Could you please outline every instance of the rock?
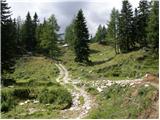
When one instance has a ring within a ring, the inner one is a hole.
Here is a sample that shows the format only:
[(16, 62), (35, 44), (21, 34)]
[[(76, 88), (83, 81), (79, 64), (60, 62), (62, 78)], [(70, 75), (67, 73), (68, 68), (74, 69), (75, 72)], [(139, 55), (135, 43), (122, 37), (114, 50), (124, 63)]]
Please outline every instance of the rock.
[(14, 88), (14, 86), (7, 86), (10, 88)]
[(87, 106), (86, 109), (88, 110), (92, 107), (89, 106)]
[(148, 87), (150, 85), (146, 84), (145, 83), (145, 87)]
[(98, 87), (97, 90), (100, 92), (104, 91), (102, 89)]
[(26, 100), (24, 103), (26, 104), (30, 102), (30, 100)]
[(35, 104), (40, 102), (38, 100), (34, 100), (33, 103), (35, 103)]
[(19, 105), (24, 105), (26, 103), (19, 103)]
[(33, 113), (37, 112), (37, 110), (33, 108), (29, 108), (28, 112), (29, 110), (29, 114), (33, 114)]
[(134, 85), (134, 83), (130, 83), (130, 86)]

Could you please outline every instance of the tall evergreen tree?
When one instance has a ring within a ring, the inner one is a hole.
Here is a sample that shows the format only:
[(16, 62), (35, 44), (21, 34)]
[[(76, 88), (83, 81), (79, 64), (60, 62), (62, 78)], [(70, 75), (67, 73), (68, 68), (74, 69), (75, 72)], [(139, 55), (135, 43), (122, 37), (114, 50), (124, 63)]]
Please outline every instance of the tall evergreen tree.
[(1, 0), (1, 24), (4, 25), (7, 21), (7, 19), (8, 21), (11, 16), (11, 14), (10, 7), (9, 7), (7, 2), (5, 1), (7, 0)]
[(70, 25), (66, 27), (65, 34), (65, 40), (68, 44), (71, 49), (74, 49), (75, 35), (74, 24), (75, 26), (75, 18)]
[(122, 8), (119, 19), (118, 24), (119, 24), (118, 27), (118, 42), (121, 52), (127, 52), (131, 51), (134, 47), (135, 43), (134, 39), (132, 37), (133, 32), (132, 34), (132, 32), (133, 28), (132, 30), (133, 24), (132, 26), (133, 22), (133, 16), (132, 7), (128, 1), (123, 1), (122, 4), (123, 2)]
[(37, 43), (36, 36), (36, 31), (38, 22), (39, 22), (37, 13), (35, 13), (33, 17), (33, 44), (32, 42), (34, 51), (36, 47), (36, 41)]
[(113, 8), (110, 16), (110, 20), (108, 24), (108, 27), (106, 37), (107, 42), (113, 46), (114, 46), (116, 54), (117, 52), (118, 54), (118, 45), (117, 41), (118, 29), (118, 20), (119, 14), (118, 10), (117, 10), (114, 8)]
[(139, 43), (139, 38), (140, 34), (139, 27), (140, 29), (139, 20), (138, 12), (137, 8), (135, 8), (133, 20), (133, 25), (132, 30), (133, 28), (132, 33), (133, 31), (132, 38), (134, 38), (134, 41), (137, 43)]
[(105, 40), (105, 36), (107, 31), (105, 27), (106, 26), (99, 25), (94, 39), (96, 40), (94, 41), (100, 43), (98, 44), (103, 44)]
[(58, 53), (58, 49), (57, 44), (58, 36), (57, 32), (59, 31), (59, 27), (57, 23), (57, 21), (54, 15), (50, 15), (52, 16), (46, 21), (45, 19), (43, 25), (39, 26), (41, 27), (38, 32), (39, 32), (38, 35), (39, 33), (38, 37), (39, 35), (39, 43), (40, 41), (39, 45), (40, 49), (42, 49), (45, 54), (50, 56), (51, 57), (57, 57)]
[(138, 42), (140, 45), (140, 47), (146, 47), (147, 45), (147, 40), (146, 42), (147, 34), (146, 29), (148, 21), (149, 11), (149, 4), (147, 0), (141, 0), (139, 3), (138, 9), (137, 13), (138, 11), (138, 20), (137, 18), (138, 22), (137, 24), (138, 30), (136, 31), (139, 31), (138, 38)]
[(33, 41), (34, 37), (33, 32), (33, 26), (31, 17), (29, 12), (28, 11), (24, 25), (23, 31), (22, 35), (23, 34), (22, 40), (23, 39), (25, 43), (25, 47), (27, 51), (33, 51), (34, 45)]
[(151, 46), (152, 51), (154, 51), (158, 56), (159, 48), (159, 1), (152, 1), (152, 2), (151, 6), (152, 4), (151, 12), (149, 18), (147, 30), (147, 32), (148, 30), (147, 35), (149, 46), (150, 48)]
[(9, 8), (8, 6), (8, 2), (7, 4), (6, 0), (2, 0), (1, 3), (1, 39), (2, 37), (1, 42), (1, 57), (2, 67), (2, 71), (8, 69), (9, 69), (10, 65), (12, 65), (13, 61), (13, 59), (15, 56), (15, 50), (16, 42), (15, 44), (16, 39), (15, 34), (16, 36), (15, 31), (16, 31), (15, 28), (15, 22), (12, 22), (14, 21), (10, 18), (11, 16), (10, 6)]
[(88, 44), (89, 40), (88, 41), (89, 37), (89, 34), (86, 23), (84, 15), (83, 16), (83, 11), (81, 10), (80, 9), (76, 17), (75, 22), (75, 34), (76, 36), (74, 48), (75, 54), (76, 55), (75, 60), (76, 62), (87, 63), (89, 62), (89, 54), (90, 52)]

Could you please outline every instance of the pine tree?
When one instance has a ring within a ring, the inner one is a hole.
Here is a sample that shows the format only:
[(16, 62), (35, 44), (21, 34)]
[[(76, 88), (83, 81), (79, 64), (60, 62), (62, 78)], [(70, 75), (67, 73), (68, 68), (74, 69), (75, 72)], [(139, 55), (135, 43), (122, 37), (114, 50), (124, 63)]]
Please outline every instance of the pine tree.
[(7, 4), (6, 0), (1, 0), (1, 24), (4, 25), (7, 21), (7, 19), (8, 21), (11, 16), (10, 6), (9, 8), (8, 6), (8, 2)]
[(105, 27), (106, 26), (99, 25), (95, 36), (94, 41), (99, 43), (100, 44), (105, 44), (105, 36), (107, 31)]
[(2, 73), (4, 70), (8, 70), (11, 65), (13, 65), (14, 62), (13, 59), (15, 56), (15, 50), (16, 42), (15, 44), (16, 38), (15, 30), (16, 32), (15, 27), (15, 21), (13, 22), (14, 21), (10, 18), (11, 16), (10, 6), (9, 8), (8, 6), (8, 2), (7, 4), (6, 0), (2, 0), (1, 3), (1, 39), (2, 37), (1, 42), (1, 57), (2, 69)]
[(149, 4), (147, 0), (141, 0), (139, 3), (138, 12), (137, 10), (138, 14), (137, 12), (138, 16), (138, 20), (137, 18), (138, 22), (137, 24), (138, 26), (138, 30), (136, 31), (139, 31), (138, 38), (138, 42), (140, 45), (140, 47), (147, 47), (147, 40), (146, 42), (147, 34), (146, 29), (148, 20), (149, 12)]
[(75, 33), (76, 37), (75, 41), (74, 50), (76, 56), (75, 59), (76, 62), (85, 63), (89, 63), (89, 54), (90, 52), (88, 44), (89, 40), (87, 39), (89, 39), (89, 35), (88, 30), (86, 24), (85, 18), (83, 14), (83, 11), (81, 10), (80, 9), (76, 17), (75, 22)]
[(114, 7), (113, 9), (110, 16), (110, 22), (109, 20), (108, 27), (106, 37), (107, 43), (113, 46), (114, 46), (116, 54), (117, 52), (118, 54), (118, 49), (117, 51), (118, 47), (117, 41), (118, 27), (118, 20), (119, 14), (118, 9), (117, 11)]
[(38, 35), (37, 35), (39, 39), (38, 41), (40, 42), (38, 43), (40, 48), (46, 55), (49, 55), (49, 57), (55, 57), (53, 58), (57, 57), (58, 53), (58, 49), (57, 44), (58, 36), (57, 32), (59, 31), (59, 25), (58, 27), (57, 21), (54, 15), (50, 15), (52, 16), (46, 21), (45, 19), (43, 25), (40, 25), (39, 32), (38, 30)]
[(35, 13), (33, 17), (33, 24), (32, 22), (33, 26), (33, 43), (32, 41), (33, 46), (33, 50), (35, 50), (36, 46), (36, 41), (37, 43), (36, 36), (36, 31), (38, 22), (39, 22), (37, 13)]
[(150, 48), (151, 46), (152, 51), (154, 51), (158, 56), (159, 48), (159, 1), (152, 1), (152, 5), (151, 12), (149, 18), (147, 30), (147, 37), (149, 45)]
[(33, 32), (33, 26), (31, 17), (29, 12), (28, 11), (24, 25), (23, 31), (22, 35), (23, 34), (22, 38), (25, 44), (25, 49), (28, 51), (33, 51), (34, 45), (33, 41), (34, 37)]
[(133, 38), (132, 37), (133, 31), (132, 33), (133, 21), (133, 16), (132, 7), (128, 1), (124, 1), (122, 2), (123, 4), (122, 9), (119, 17), (118, 24), (118, 44), (120, 48), (121, 52), (123, 52), (123, 53), (131, 51), (134, 47), (135, 46), (135, 42)]
[(138, 11), (136, 7), (135, 10), (133, 20), (133, 25), (132, 30), (133, 28), (132, 33), (133, 31), (132, 38), (134, 38), (134, 40), (137, 44), (139, 42), (139, 38), (140, 34), (139, 27), (140, 27), (139, 22)]
[(65, 39), (66, 43), (68, 43), (69, 46), (73, 51), (74, 47), (75, 42), (74, 44), (75, 40), (75, 32), (74, 28), (75, 22), (75, 18), (70, 25), (66, 27), (65, 34)]

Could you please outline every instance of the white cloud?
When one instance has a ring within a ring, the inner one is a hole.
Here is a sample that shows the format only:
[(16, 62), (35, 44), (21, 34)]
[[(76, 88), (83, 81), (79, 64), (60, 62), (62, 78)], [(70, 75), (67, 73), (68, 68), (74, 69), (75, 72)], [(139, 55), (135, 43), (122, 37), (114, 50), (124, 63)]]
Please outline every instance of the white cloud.
[[(95, 34), (97, 28), (99, 24), (105, 25), (109, 19), (110, 13), (112, 8), (115, 7), (115, 8), (120, 10), (122, 5), (122, 0), (78, 0), (74, 1), (76, 0), (7, 0), (7, 1), (11, 7), (12, 12), (14, 17), (17, 18), (15, 17), (21, 16), (22, 19), (26, 19), (24, 18), (29, 10), (32, 16), (36, 11), (38, 15), (39, 16), (41, 21), (42, 21), (44, 17), (48, 18), (51, 14), (55, 14), (56, 17), (59, 25), (60, 25), (61, 29), (61, 32), (64, 32), (66, 26), (70, 23), (74, 16), (75, 15), (77, 14), (78, 10), (82, 8), (87, 21), (87, 25), (89, 29), (90, 33)], [(133, 9), (138, 6), (139, 0), (129, 0), (133, 7)]]

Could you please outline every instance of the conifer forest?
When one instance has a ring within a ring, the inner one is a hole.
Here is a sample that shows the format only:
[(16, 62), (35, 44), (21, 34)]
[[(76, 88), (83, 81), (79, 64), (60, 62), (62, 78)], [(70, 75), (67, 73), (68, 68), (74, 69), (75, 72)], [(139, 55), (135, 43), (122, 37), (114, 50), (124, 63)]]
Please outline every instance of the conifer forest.
[[(117, 1), (105, 0), (102, 1), (107, 4), (92, 10), (91, 7), (101, 5), (100, 0), (87, 1), (81, 0), (76, 1), (68, 0), (51, 1), (46, 4), (39, 0), (38, 5), (46, 5), (41, 10), (38, 6), (33, 13), (31, 6), (27, 6), (25, 2), (17, 4), (24, 9), (22, 5), (28, 7), (28, 12), (18, 15), (21, 11), (18, 6), (15, 8), (16, 2), (11, 4), (11, 0), (1, 0), (1, 118), (4, 119), (158, 119), (159, 117), (159, 0), (138, 0), (137, 5), (133, 7), (131, 0), (121, 0), (119, 6), (111, 9), (107, 5), (110, 2), (116, 6)], [(108, 8), (104, 13), (99, 11), (106, 8)], [(33, 5), (35, 0), (29, 4)], [(85, 7), (80, 7), (83, 3)], [(51, 8), (55, 9), (55, 14)], [(96, 20), (96, 25), (92, 22)], [(73, 17), (64, 17), (68, 15)], [(67, 25), (63, 27), (62, 23)], [(25, 17), (21, 16), (25, 13)], [(47, 8), (50, 11), (46, 12)], [(48, 13), (51, 13), (48, 17)], [(91, 23), (91, 17), (93, 20)], [(102, 20), (104, 21), (102, 25)]]

